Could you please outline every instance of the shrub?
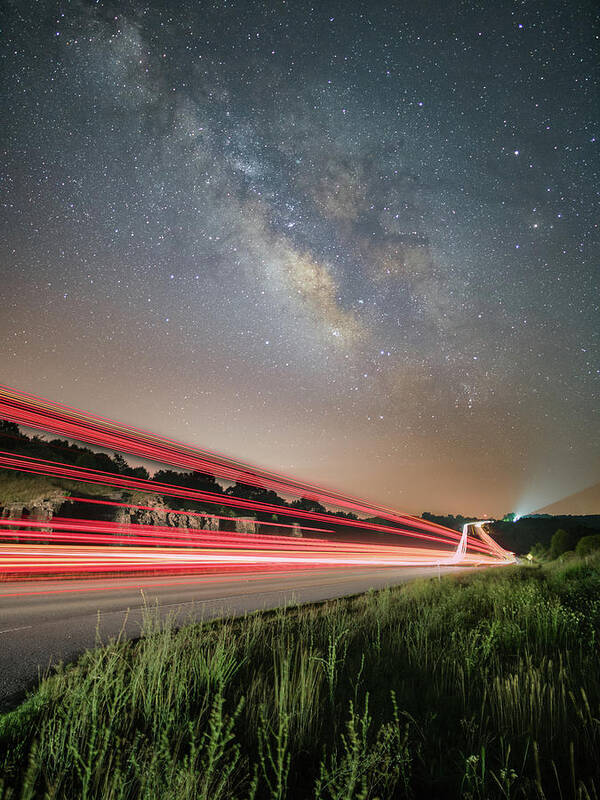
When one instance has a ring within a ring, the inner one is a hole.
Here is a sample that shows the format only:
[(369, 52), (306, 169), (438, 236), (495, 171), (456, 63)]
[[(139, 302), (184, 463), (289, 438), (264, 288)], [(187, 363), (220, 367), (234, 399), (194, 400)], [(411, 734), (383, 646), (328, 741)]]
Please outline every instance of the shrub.
[(552, 535), (550, 550), (550, 558), (555, 559), (572, 548), (571, 535), (563, 529), (559, 529)]
[(600, 550), (600, 534), (583, 536), (578, 542), (576, 548), (576, 554), (580, 557), (584, 557), (589, 555), (595, 551)]
[(492, 800), (563, 797), (584, 800), (597, 798), (600, 785), (600, 652), (600, 553), (563, 564), (558, 560), (542, 567), (507, 567), (404, 586), (324, 603), (175, 628), (173, 617), (162, 622), (150, 611), (143, 636), (138, 641), (119, 641), (86, 653), (77, 664), (59, 668), (19, 708), (0, 717), (0, 799), (111, 800), (357, 800), (458, 797)]

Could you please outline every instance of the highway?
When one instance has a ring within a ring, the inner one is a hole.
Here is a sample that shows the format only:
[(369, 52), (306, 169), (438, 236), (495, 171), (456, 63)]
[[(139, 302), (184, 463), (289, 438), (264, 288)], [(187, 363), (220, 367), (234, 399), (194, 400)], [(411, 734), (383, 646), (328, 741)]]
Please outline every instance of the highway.
[(0, 709), (8, 707), (55, 664), (71, 661), (98, 642), (105, 643), (123, 631), (127, 638), (139, 637), (144, 606), (157, 607), (161, 618), (173, 615), (177, 624), (228, 615), (237, 615), (298, 602), (315, 602), (395, 585), (420, 577), (429, 577), (474, 569), (465, 566), (359, 568), (314, 568), (261, 572), (256, 570), (226, 575), (183, 575), (63, 580), (7, 581), (0, 584)]
[[(178, 476), (165, 483), (132, 473), (130, 467), (109, 470), (70, 463), (67, 444), (48, 460), (35, 452), (0, 451), (0, 468), (21, 474), (94, 487), (95, 496), (68, 493), (59, 499), (66, 512), (38, 515), (25, 505), (2, 516), (0, 523), (0, 704), (9, 705), (54, 665), (73, 660), (86, 649), (120, 635), (138, 637), (145, 607), (157, 607), (162, 618), (173, 614), (176, 624), (226, 615), (237, 615), (297, 602), (315, 602), (401, 583), (417, 577), (510, 563), (515, 559), (485, 532), (485, 521), (464, 525), (462, 534), (427, 520), (247, 464), (111, 420), (0, 385), (0, 419), (177, 469)], [(239, 515), (248, 515), (249, 530), (236, 528)], [(99, 486), (114, 493), (107, 497), (96, 494)], [(16, 437), (27, 451), (28, 436)], [(210, 476), (215, 480), (207, 485), (201, 476)], [(130, 502), (132, 497), (141, 497), (143, 504)], [(192, 502), (196, 510), (179, 508)], [(172, 522), (183, 513), (182, 525)], [(98, 520), (92, 510), (103, 508)]]

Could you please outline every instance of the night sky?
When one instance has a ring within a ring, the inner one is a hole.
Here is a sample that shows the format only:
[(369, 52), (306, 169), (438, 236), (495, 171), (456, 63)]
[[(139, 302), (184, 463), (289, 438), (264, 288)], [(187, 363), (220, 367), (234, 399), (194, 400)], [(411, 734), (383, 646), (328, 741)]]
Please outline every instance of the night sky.
[(0, 382), (410, 512), (502, 513), (532, 511), (600, 481), (599, 368), (599, 162), (598, 21), (594, 2), (291, 2), (42, 2), (5, 4), (2, 56), (0, 295)]

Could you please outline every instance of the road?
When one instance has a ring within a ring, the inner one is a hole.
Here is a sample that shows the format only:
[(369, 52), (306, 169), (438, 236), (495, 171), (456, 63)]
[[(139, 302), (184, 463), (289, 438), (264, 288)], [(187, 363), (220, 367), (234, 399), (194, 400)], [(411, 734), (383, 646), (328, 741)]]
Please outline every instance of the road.
[(43, 580), (0, 583), (0, 708), (8, 707), (55, 664), (72, 660), (99, 641), (106, 642), (123, 630), (128, 639), (139, 636), (144, 606), (157, 606), (162, 619), (172, 613), (177, 623), (226, 615), (237, 615), (297, 602), (315, 602), (397, 584), (419, 577), (429, 577), (472, 569), (467, 567), (433, 567), (302, 569), (266, 573), (257, 571), (225, 575), (174, 576), (72, 580)]

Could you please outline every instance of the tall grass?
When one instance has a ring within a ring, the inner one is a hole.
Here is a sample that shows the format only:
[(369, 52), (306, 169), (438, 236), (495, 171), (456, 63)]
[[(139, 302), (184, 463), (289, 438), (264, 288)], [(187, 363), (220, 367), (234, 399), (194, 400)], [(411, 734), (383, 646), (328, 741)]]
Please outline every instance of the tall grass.
[(15, 473), (8, 473), (0, 471), (1, 478), (0, 485), (0, 506), (23, 502), (24, 504), (46, 496), (56, 495), (60, 493), (60, 487), (59, 482), (40, 476), (28, 476)]
[(600, 783), (600, 558), (540, 569), (520, 567), (428, 581), (315, 606), (295, 607), (176, 629), (173, 618), (161, 623), (152, 609), (147, 612), (144, 634), (137, 642), (115, 641), (49, 676), (23, 704), (0, 718), (0, 799), (41, 798), (148, 798), (258, 799), (313, 798), (340, 800), (379, 798), (549, 798), (597, 800)]

